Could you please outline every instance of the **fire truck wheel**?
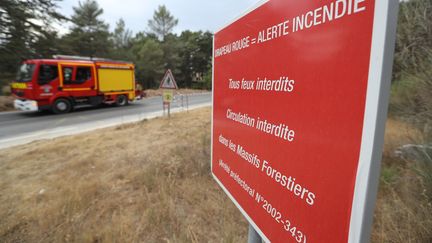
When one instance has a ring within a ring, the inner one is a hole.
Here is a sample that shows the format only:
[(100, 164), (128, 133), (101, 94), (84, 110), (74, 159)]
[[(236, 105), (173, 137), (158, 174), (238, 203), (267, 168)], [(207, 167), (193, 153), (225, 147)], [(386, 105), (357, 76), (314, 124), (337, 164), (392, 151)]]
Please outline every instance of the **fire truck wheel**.
[(124, 106), (128, 104), (128, 99), (126, 95), (120, 95), (118, 96), (117, 96), (115, 105), (116, 104), (118, 106)]
[(58, 98), (54, 103), (52, 107), (53, 112), (56, 114), (61, 114), (70, 112), (72, 108), (71, 102), (69, 100), (61, 98)]

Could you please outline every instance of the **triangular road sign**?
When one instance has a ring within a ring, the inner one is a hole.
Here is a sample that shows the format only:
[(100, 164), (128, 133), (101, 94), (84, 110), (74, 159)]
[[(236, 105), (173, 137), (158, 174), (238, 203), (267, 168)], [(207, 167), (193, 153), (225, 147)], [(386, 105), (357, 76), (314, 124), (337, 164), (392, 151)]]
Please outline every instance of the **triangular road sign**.
[(178, 89), (178, 87), (172, 73), (170, 69), (168, 69), (164, 76), (164, 78), (162, 80), (159, 88), (166, 89)]

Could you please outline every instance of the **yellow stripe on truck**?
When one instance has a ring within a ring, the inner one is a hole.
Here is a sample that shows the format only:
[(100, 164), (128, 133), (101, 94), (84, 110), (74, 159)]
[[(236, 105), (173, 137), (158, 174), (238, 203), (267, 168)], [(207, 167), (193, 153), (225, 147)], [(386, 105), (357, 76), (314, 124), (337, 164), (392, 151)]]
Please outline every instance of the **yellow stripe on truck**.
[(27, 88), (27, 84), (25, 83), (15, 83), (17, 82), (11, 84), (12, 88), (17, 89), (25, 89)]
[(102, 92), (114, 92), (129, 91), (134, 90), (134, 71), (129, 69), (130, 70), (122, 69), (98, 69), (99, 89)]

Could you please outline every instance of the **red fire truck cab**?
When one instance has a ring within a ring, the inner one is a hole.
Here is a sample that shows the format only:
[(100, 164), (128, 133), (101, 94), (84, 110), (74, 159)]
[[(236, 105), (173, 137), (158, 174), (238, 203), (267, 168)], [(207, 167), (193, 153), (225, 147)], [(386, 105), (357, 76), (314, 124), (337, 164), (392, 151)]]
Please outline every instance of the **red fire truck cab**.
[(57, 114), (70, 112), (75, 107), (81, 105), (89, 105), (96, 106), (104, 103), (109, 104), (114, 104), (118, 106), (125, 106), (130, 101), (141, 98), (141, 91), (137, 90), (134, 73), (134, 65), (130, 63), (97, 58), (88, 58), (69, 56), (54, 56), (54, 59), (33, 59), (24, 61), (18, 71), (16, 80), (12, 82), (11, 87), (12, 93), (15, 98), (14, 105), (16, 109), (28, 111), (32, 111), (51, 110)]

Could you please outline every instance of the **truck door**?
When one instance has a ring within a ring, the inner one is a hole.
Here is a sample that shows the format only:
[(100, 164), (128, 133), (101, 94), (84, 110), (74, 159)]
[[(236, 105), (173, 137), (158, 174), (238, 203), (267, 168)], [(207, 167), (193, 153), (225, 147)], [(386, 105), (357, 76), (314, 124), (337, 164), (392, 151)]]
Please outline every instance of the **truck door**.
[(60, 66), (59, 70), (61, 71), (60, 79), (60, 83), (63, 91), (68, 92), (70, 96), (79, 97), (94, 96), (97, 92), (97, 84), (95, 76), (95, 69), (93, 64), (85, 64), (73, 65), (64, 63), (59, 65)]
[(38, 73), (37, 86), (35, 90), (36, 97), (39, 99), (46, 99), (52, 96), (55, 91), (54, 88), (58, 87), (58, 65), (56, 64), (45, 63), (41, 63), (38, 69)]

